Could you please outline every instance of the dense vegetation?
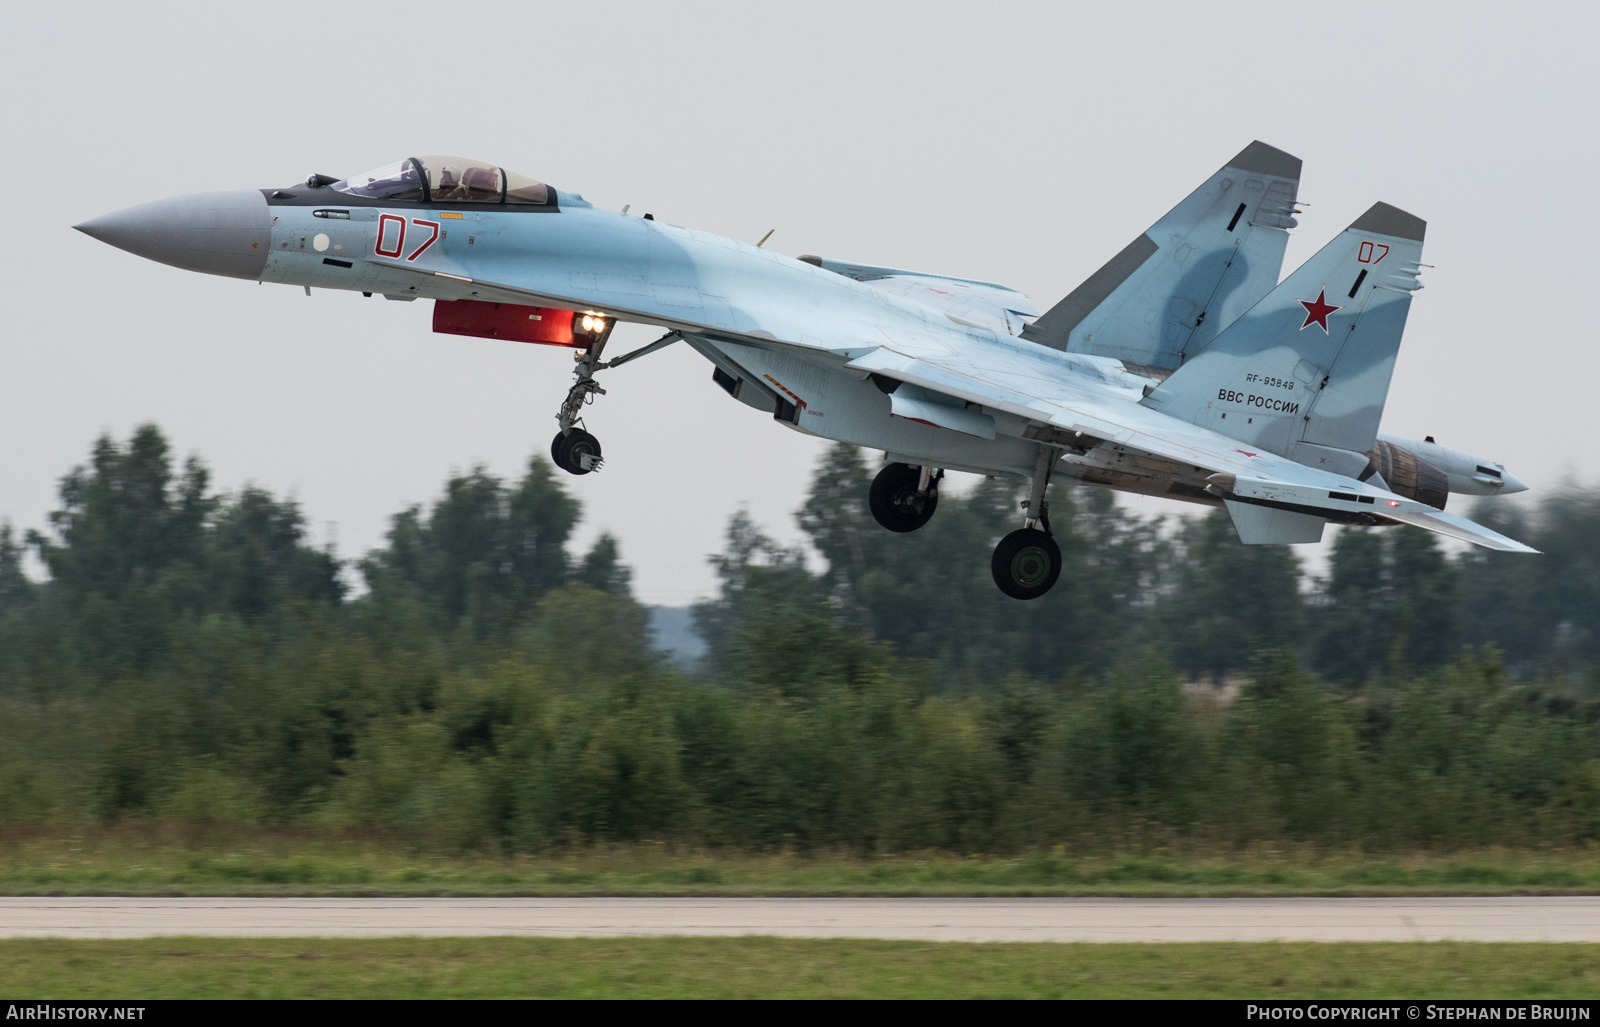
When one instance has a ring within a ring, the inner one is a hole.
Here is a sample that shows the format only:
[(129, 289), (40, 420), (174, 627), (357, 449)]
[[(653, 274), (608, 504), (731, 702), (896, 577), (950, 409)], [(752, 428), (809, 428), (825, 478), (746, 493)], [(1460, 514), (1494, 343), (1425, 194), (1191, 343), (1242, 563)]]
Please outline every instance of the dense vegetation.
[[(89, 463), (64, 477), (48, 534), (0, 532), (0, 823), (41, 824), (137, 818), (384, 829), (462, 847), (515, 852), (630, 838), (755, 848), (1008, 852), (1063, 843), (1123, 849), (1185, 840), (1225, 847), (1269, 839), (1367, 850), (1600, 841), (1600, 582), (1590, 541), (1600, 523), (1600, 495), (1552, 492), (1527, 514), (1506, 506), (1476, 512), (1547, 556), (1446, 555), (1428, 534), (1402, 529), (1340, 532), (1325, 577), (1309, 584), (1290, 549), (1240, 546), (1220, 513), (1167, 524), (1131, 516), (1102, 491), (1056, 489), (1051, 514), (1068, 566), (1056, 591), (1029, 605), (1003, 598), (988, 579), (989, 548), (1016, 520), (1015, 490), (998, 481), (944, 499), (930, 527), (907, 537), (879, 531), (864, 508), (871, 469), (847, 446), (828, 452), (798, 518), (823, 561), (816, 567), (735, 516), (716, 564), (721, 592), (695, 611), (710, 651), (698, 673), (674, 671), (655, 650), (612, 538), (578, 558), (567, 547), (580, 507), (538, 457), (516, 483), (477, 470), (449, 481), (437, 503), (396, 515), (386, 545), (357, 564), (366, 589), (350, 595), (334, 555), (309, 545), (297, 505), (254, 488), (217, 496), (194, 458), (177, 471), (161, 433), (147, 425), (125, 443), (100, 439)], [(43, 584), (21, 573), (25, 546), (49, 569)]]

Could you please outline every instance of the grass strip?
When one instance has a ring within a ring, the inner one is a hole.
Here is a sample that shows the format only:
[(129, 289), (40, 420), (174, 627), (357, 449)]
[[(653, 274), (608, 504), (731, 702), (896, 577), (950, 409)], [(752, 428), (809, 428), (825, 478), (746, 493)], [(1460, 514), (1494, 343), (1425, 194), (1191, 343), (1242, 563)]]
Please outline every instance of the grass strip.
[(154, 827), (66, 833), (0, 833), (0, 895), (510, 896), (755, 896), (1197, 896), (1593, 894), (1600, 891), (1600, 849), (1528, 851), (1494, 849), (1448, 854), (1375, 855), (1288, 848), (1219, 853), (1162, 851), (1133, 855), (1037, 851), (1017, 856), (932, 853), (863, 857), (824, 853), (794, 854), (682, 851), (651, 843), (529, 856), (436, 852), (395, 840), (282, 833), (184, 835)]
[(1580, 999), (1600, 994), (1600, 944), (1428, 943), (985, 944), (758, 937), (716, 938), (545, 939), (539, 938), (224, 939), (175, 937), (131, 940), (0, 939), (0, 994), (53, 999), (264, 998), (1022, 998), (1429, 998)]

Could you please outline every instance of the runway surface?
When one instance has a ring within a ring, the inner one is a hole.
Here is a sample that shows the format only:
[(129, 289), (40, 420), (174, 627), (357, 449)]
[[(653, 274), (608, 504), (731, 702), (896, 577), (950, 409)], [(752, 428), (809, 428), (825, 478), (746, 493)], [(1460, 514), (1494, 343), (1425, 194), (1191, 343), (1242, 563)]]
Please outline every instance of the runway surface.
[(620, 937), (659, 935), (763, 935), (964, 941), (1395, 941), (1432, 940), (1600, 942), (1600, 896), (1571, 897), (1131, 899), (1095, 898), (774, 898), (92, 898), (0, 897), (0, 937), (126, 938), (171, 935), (248, 936), (477, 936), (488, 935)]

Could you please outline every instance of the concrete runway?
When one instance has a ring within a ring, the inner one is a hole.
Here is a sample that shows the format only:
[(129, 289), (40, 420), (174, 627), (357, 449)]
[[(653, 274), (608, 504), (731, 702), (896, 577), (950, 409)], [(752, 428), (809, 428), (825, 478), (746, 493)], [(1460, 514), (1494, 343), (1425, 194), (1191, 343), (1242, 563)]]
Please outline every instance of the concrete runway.
[(477, 936), (488, 935), (620, 937), (658, 935), (763, 935), (966, 941), (1392, 941), (1435, 940), (1600, 942), (1600, 896), (1570, 897), (1129, 899), (1103, 898), (984, 898), (922, 899), (854, 898), (91, 898), (0, 897), (0, 937), (124, 938), (175, 935), (242, 936)]

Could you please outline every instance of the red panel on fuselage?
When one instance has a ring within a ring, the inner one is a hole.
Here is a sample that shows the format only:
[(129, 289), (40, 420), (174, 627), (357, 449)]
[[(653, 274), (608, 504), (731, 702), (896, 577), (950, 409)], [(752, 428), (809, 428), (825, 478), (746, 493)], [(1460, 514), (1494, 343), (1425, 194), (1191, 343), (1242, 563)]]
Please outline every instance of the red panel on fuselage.
[(587, 345), (587, 339), (575, 339), (573, 331), (574, 311), (468, 300), (451, 301), (439, 300), (434, 303), (433, 332), (580, 348)]

